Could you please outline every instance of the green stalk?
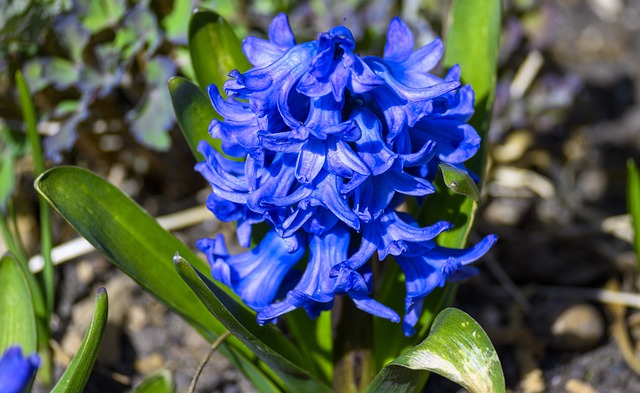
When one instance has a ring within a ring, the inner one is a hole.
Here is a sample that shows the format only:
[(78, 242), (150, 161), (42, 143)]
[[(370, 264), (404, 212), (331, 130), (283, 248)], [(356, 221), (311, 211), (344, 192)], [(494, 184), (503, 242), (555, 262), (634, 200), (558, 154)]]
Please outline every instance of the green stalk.
[(364, 391), (374, 377), (374, 360), (372, 354), (373, 333), (372, 328), (372, 316), (356, 308), (351, 299), (345, 296), (336, 296), (332, 313), (334, 320), (334, 371), (333, 388), (336, 393), (356, 393)]
[[(39, 196), (41, 239), (41, 251), (44, 261), (43, 275), (44, 287), (44, 295), (47, 313), (47, 321), (49, 321), (54, 309), (54, 277), (53, 265), (51, 257), (52, 242), (51, 223), (51, 214), (49, 206), (44, 198)], [(44, 160), (40, 143), (40, 139), (36, 127), (36, 118), (35, 111), (26, 82), (23, 77), (21, 71), (16, 71), (16, 84), (18, 89), (20, 101), (26, 125), (27, 136), (30, 142), (35, 168), (34, 173), (37, 178), (45, 169)]]

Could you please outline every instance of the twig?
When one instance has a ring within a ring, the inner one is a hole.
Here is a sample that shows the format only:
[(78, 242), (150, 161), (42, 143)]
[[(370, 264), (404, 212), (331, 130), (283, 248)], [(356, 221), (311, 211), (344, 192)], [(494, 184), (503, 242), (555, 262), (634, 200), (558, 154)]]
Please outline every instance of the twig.
[(622, 305), (640, 310), (640, 294), (625, 292), (621, 292), (602, 289), (569, 287), (539, 286), (536, 289), (536, 295), (547, 297), (556, 297), (591, 300), (601, 302), (607, 304), (613, 304)]
[[(196, 207), (191, 208), (175, 213), (160, 217), (157, 220), (162, 227), (170, 231), (179, 229), (198, 224), (204, 221), (212, 218), (205, 205), (201, 205)], [(69, 260), (88, 253), (94, 250), (93, 246), (83, 238), (77, 238), (55, 247), (51, 250), (51, 255), (54, 265), (58, 265)], [(29, 261), (29, 268), (32, 272), (36, 273), (42, 270), (44, 263), (43, 259), (41, 255), (35, 255)]]
[(206, 357), (201, 363), (198, 368), (193, 378), (188, 391), (190, 393), (194, 393), (196, 388), (197, 382), (204, 368), (210, 359), (212, 355), (216, 350), (231, 334), (228, 330), (221, 335), (217, 338), (211, 346), (209, 352)]

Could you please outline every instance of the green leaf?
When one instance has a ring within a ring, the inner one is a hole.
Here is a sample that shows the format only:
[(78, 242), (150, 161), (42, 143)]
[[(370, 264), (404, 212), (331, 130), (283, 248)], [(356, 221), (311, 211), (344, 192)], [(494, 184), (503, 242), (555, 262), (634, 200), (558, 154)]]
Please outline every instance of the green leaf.
[(627, 205), (629, 213), (631, 216), (634, 235), (633, 242), (637, 258), (638, 269), (640, 269), (640, 175), (637, 167), (634, 161), (630, 159), (627, 163), (628, 172), (627, 185)]
[(505, 393), (504, 377), (498, 356), (486, 333), (469, 315), (457, 309), (449, 308), (442, 311), (435, 319), (429, 335), (423, 342), (402, 354), (383, 369), (371, 383), (365, 392), (421, 392), (429, 372), (434, 372), (460, 385), (472, 393)]
[[(445, 67), (450, 67), (456, 64), (460, 65), (462, 82), (471, 85), (475, 93), (475, 113), (472, 119), (471, 123), (483, 138), (488, 130), (497, 77), (497, 66), (501, 20), (501, 0), (454, 0), (449, 15), (445, 44), (445, 51), (443, 61)], [(471, 169), (481, 175), (484, 162), (484, 156)], [(480, 156), (486, 154), (481, 151)]]
[(208, 271), (208, 266), (198, 258), (181, 242), (165, 230), (137, 204), (118, 189), (97, 175), (81, 168), (60, 166), (46, 172), (35, 181), (36, 189), (69, 223), (76, 230), (119, 268), (125, 272), (143, 287), (200, 330), (211, 331), (217, 335), (224, 330), (221, 324), (207, 312), (187, 285), (182, 283), (170, 260), (176, 251), (186, 256), (199, 270)]
[(209, 85), (213, 84), (221, 88), (230, 71), (237, 69), (242, 72), (250, 69), (250, 64), (242, 52), (242, 45), (229, 24), (219, 15), (213, 11), (202, 9), (196, 9), (190, 21), (189, 28), (189, 47), (196, 78), (201, 88), (206, 91)]
[(454, 193), (466, 196), (478, 203), (480, 202), (480, 192), (476, 184), (471, 177), (466, 171), (445, 163), (441, 163), (439, 166), (442, 172), (445, 185)]
[(163, 369), (148, 376), (136, 387), (130, 393), (171, 393), (175, 392), (176, 388), (174, 384), (172, 379), (171, 372), (167, 369)]
[[(190, 324), (212, 343), (226, 328), (210, 314), (187, 285), (181, 280), (172, 263), (172, 255), (177, 252), (186, 257), (201, 272), (209, 272), (209, 266), (197, 257), (181, 242), (165, 230), (137, 204), (118, 189), (97, 175), (80, 168), (60, 166), (47, 171), (36, 180), (35, 185), (37, 191), (83, 236), (98, 250), (145, 289)], [(220, 350), (237, 367), (247, 374), (261, 391), (272, 391), (275, 375), (257, 360), (256, 356), (235, 338), (230, 338)]]
[(18, 261), (9, 254), (5, 254), (0, 259), (0, 355), (8, 346), (19, 345), (25, 354), (31, 354), (37, 350), (37, 341), (36, 320), (31, 293), (25, 272)]
[(220, 118), (213, 108), (206, 94), (192, 82), (180, 77), (174, 77), (169, 80), (169, 88), (174, 110), (182, 133), (197, 161), (203, 161), (204, 157), (197, 150), (198, 143), (202, 140), (206, 140), (208, 142), (219, 151), (221, 150), (221, 141), (213, 139), (208, 132), (209, 125), (214, 118)]
[(94, 314), (80, 347), (72, 359), (71, 362), (57, 383), (51, 391), (53, 393), (82, 393), (89, 378), (96, 360), (99, 354), (101, 344), (107, 324), (108, 312), (108, 297), (105, 288), (100, 288), (96, 296)]
[(316, 319), (310, 319), (304, 310), (297, 309), (285, 315), (285, 319), (288, 329), (300, 349), (309, 358), (312, 368), (308, 370), (318, 376), (325, 383), (330, 384), (333, 379), (333, 348), (331, 312), (322, 312)]
[(86, 11), (82, 18), (82, 23), (91, 33), (95, 33), (101, 30), (114, 25), (119, 21), (124, 14), (126, 9), (126, 0), (83, 0), (79, 2), (85, 7)]
[(212, 315), (222, 322), (228, 330), (255, 353), (276, 372), (291, 391), (300, 392), (327, 392), (332, 391), (328, 386), (313, 378), (303, 367), (308, 361), (287, 342), (283, 335), (268, 326), (262, 327), (257, 325), (254, 315), (236, 304), (228, 295), (212, 282), (205, 277), (197, 273), (180, 255), (176, 254), (174, 261), (177, 270), (181, 277), (191, 288)]
[(15, 187), (14, 164), (14, 155), (5, 153), (0, 159), (0, 214), (6, 212), (9, 199)]
[(189, 22), (189, 17), (193, 7), (193, 0), (175, 0), (173, 3), (173, 7), (171, 13), (166, 16), (162, 21), (166, 36), (171, 41), (179, 44), (183, 44), (187, 42), (187, 38)]

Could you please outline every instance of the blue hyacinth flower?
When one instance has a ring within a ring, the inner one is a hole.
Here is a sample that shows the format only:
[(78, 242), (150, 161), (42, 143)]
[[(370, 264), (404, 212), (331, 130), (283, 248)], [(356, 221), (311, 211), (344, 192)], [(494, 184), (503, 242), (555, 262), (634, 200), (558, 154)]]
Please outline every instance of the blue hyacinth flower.
[(358, 56), (353, 35), (346, 26), (337, 26), (311, 42), (297, 43), (284, 13), (275, 17), (269, 28), (269, 40), (249, 36), (243, 43), (243, 49), (254, 68), (242, 73), (234, 69), (224, 87), (229, 98), (224, 99), (214, 85), (208, 89), (212, 104), (223, 120), (212, 120), (209, 130), (212, 137), (221, 140), (224, 153), (245, 159), (244, 163), (230, 160), (203, 141), (198, 148), (206, 159), (195, 166), (212, 187), (206, 206), (222, 221), (236, 221), (239, 244), (249, 247), (253, 224), (268, 225), (268, 233), (253, 249), (238, 255), (229, 255), (221, 237), (200, 240), (196, 246), (207, 255), (215, 279), (233, 289), (257, 314), (258, 323), (266, 324), (299, 307), (312, 318), (332, 308), (336, 296), (346, 296), (367, 313), (399, 323), (400, 315), (375, 299), (370, 261), (375, 254), (382, 263), (392, 263), (390, 256), (398, 262), (406, 277), (405, 334), (411, 334), (421, 312), (423, 299), (435, 288), (477, 272), (470, 264), (486, 253), (496, 239), (492, 235), (466, 251), (438, 247), (433, 239), (452, 225), (443, 221), (422, 228), (413, 217), (399, 211), (407, 198), (421, 198), (436, 191), (432, 182), (442, 162), (464, 169), (464, 162), (478, 152), (481, 138), (467, 122), (473, 114), (474, 94), (470, 86), (461, 86), (459, 66), (452, 67), (443, 78), (432, 74), (444, 51), (439, 39), (415, 51), (412, 31), (397, 17), (390, 22), (383, 57)]
[(22, 350), (19, 346), (12, 346), (6, 349), (0, 360), (0, 392), (5, 393), (20, 393), (29, 391), (37, 370), (40, 364), (40, 359), (37, 354), (33, 354), (27, 357), (23, 357)]

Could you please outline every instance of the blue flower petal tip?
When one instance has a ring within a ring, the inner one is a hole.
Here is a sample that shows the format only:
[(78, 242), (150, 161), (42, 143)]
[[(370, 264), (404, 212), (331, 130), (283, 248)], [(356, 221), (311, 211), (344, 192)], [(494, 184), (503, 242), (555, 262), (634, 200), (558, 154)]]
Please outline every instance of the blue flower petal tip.
[(32, 383), (40, 363), (39, 355), (33, 354), (24, 358), (21, 347), (17, 346), (9, 346), (0, 359), (0, 392), (7, 393), (19, 393), (28, 392)]
[(473, 114), (474, 96), (471, 86), (461, 86), (459, 66), (452, 67), (444, 78), (431, 73), (443, 54), (443, 43), (438, 39), (416, 50), (411, 29), (398, 17), (390, 21), (383, 57), (358, 55), (354, 35), (346, 26), (337, 26), (311, 42), (297, 43), (286, 15), (280, 13), (270, 24), (268, 38), (247, 37), (242, 47), (253, 68), (243, 73), (233, 69), (224, 87), (228, 96), (225, 100), (214, 85), (208, 91), (213, 107), (224, 119), (212, 121), (208, 132), (221, 141), (225, 154), (247, 158), (244, 162), (232, 161), (203, 141), (198, 148), (206, 159), (195, 166), (213, 188), (206, 205), (222, 221), (237, 221), (237, 237), (242, 246), (249, 247), (254, 237), (253, 225), (260, 224), (265, 235), (252, 250), (236, 255), (229, 255), (223, 237), (199, 240), (197, 246), (208, 258), (214, 278), (233, 289), (256, 312), (259, 325), (269, 323), (299, 307), (312, 318), (333, 307), (335, 295), (348, 296), (360, 310), (398, 323), (402, 320), (397, 312), (375, 300), (370, 263), (374, 254), (381, 260), (392, 254), (406, 276), (406, 297), (403, 324), (405, 334), (412, 334), (421, 315), (423, 299), (436, 287), (477, 274), (471, 263), (482, 257), (497, 239), (492, 234), (470, 249), (458, 250), (439, 247), (433, 239), (452, 226), (447, 221), (421, 227), (413, 216), (397, 211), (407, 198), (419, 198), (436, 191), (432, 182), (441, 162), (464, 169), (463, 163), (479, 151), (480, 135), (467, 122)]

